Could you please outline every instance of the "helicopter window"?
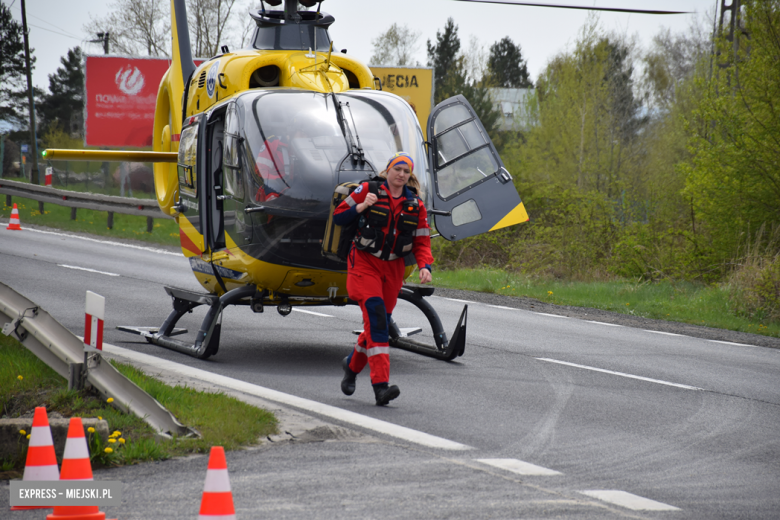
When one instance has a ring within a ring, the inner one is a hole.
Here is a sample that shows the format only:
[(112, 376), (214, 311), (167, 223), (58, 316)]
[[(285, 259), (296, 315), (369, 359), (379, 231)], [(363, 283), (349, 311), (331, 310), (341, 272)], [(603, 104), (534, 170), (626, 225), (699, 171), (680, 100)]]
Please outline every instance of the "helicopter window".
[(437, 150), (438, 154), (437, 165), (442, 165), (457, 158), (471, 150), (487, 144), (487, 142), (477, 126), (475, 120), (452, 129), (437, 137)]
[(434, 134), (438, 135), (439, 133), (452, 127), (461, 122), (472, 118), (472, 117), (467, 108), (461, 104), (455, 104), (448, 107), (438, 114), (437, 113), (434, 125)]
[(239, 123), (235, 105), (231, 105), (227, 110), (225, 127), (224, 144), (224, 155), (223, 172), (225, 183), (224, 189), (227, 194), (231, 195), (236, 199), (243, 200), (244, 194), (239, 151), (240, 144), (239, 131)]
[(326, 52), (330, 49), (330, 39), (327, 29), (307, 24), (292, 24), (288, 25), (258, 27), (253, 44), (254, 49), (269, 50), (300, 50), (304, 51), (314, 49), (315, 34), (316, 30), (316, 50)]
[(197, 178), (196, 169), (198, 122), (182, 130), (178, 155), (178, 174), (182, 192), (194, 197), (197, 197)]
[[(338, 95), (339, 99), (350, 104), (350, 109), (345, 115), (351, 127), (353, 118), (356, 130), (367, 159), (381, 171), (391, 156), (402, 151), (409, 153), (415, 162), (415, 174), (421, 184), (420, 197), (425, 201), (427, 175), (426, 170), (426, 155), (422, 146), (423, 138), (415, 115), (407, 103), (395, 96), (371, 92), (356, 92)], [(351, 111), (352, 118), (348, 117)]]
[(498, 165), (489, 148), (486, 146), (446, 166), (437, 173), (437, 190), (442, 199), (446, 199), (483, 180), (495, 173), (498, 169)]

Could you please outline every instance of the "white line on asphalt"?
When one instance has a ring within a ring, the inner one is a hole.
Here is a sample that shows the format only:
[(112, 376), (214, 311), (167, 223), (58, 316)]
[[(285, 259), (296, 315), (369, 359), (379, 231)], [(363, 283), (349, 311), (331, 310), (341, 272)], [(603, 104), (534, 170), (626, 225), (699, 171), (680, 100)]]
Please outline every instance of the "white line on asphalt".
[(274, 390), (196, 368), (104, 343), (103, 350), (108, 353), (139, 361), (148, 364), (217, 385), (304, 410), (410, 442), (433, 448), (452, 450), (470, 450), (472, 447), (415, 430), (339, 408)]
[(672, 336), (682, 336), (684, 335), (674, 333), (670, 333), (666, 332), (651, 330), (644, 329), (645, 332), (649, 332), (652, 333), (665, 335)]
[(539, 312), (534, 312), (535, 314), (545, 316), (560, 318), (569, 318), (566, 316), (558, 315), (545, 313)]
[(108, 245), (117, 246), (135, 249), (162, 254), (183, 257), (183, 254), (179, 252), (173, 252), (161, 249), (130, 244), (112, 241), (100, 240), (92, 238), (62, 233), (39, 230), (40, 229), (25, 228), (25, 230), (43, 234), (46, 234), (71, 238), (94, 242)]
[(680, 509), (676, 507), (619, 490), (587, 490), (579, 492), (581, 493), (603, 501), (607, 502), (636, 511), (679, 511)]
[(536, 358), (537, 360), (549, 362), (599, 372), (650, 382), (686, 389), (691, 390), (704, 390), (701, 388), (665, 381), (614, 371), (576, 364), (558, 360), (547, 358)]
[(305, 313), (318, 316), (325, 317), (334, 317), (331, 315), (325, 314), (307, 310), (300, 309), (293, 307), (292, 310), (298, 312)]
[(732, 342), (716, 340), (709, 340), (707, 341), (718, 343), (737, 346), (744, 346), (754, 348), (759, 348), (759, 346), (755, 345), (745, 344)]
[(476, 302), (465, 300), (460, 299), (448, 298), (442, 297), (442, 299), (450, 300), (451, 301), (469, 304), (476, 304)]
[(507, 470), (520, 475), (539, 476), (547, 476), (560, 475), (563, 473), (516, 459), (476, 459), (477, 461), (502, 469)]
[(74, 266), (63, 264), (57, 264), (57, 266), (70, 269), (79, 270), (96, 273), (105, 275), (118, 277), (120, 275), (116, 273), (106, 272), (78, 266)]
[(497, 305), (487, 305), (490, 307), (507, 310), (518, 310), (518, 309), (510, 307), (503, 306)]
[(604, 322), (588, 320), (583, 320), (590, 323), (592, 323), (616, 327), (621, 327), (621, 325), (617, 324), (613, 324)]

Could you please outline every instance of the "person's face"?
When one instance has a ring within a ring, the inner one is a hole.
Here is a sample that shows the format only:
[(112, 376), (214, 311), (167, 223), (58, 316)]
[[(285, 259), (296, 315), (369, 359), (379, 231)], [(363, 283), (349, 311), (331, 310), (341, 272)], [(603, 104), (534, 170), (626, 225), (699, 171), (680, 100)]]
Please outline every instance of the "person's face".
[(389, 186), (399, 188), (403, 188), (409, 180), (411, 174), (411, 170), (408, 164), (404, 163), (398, 163), (390, 168), (387, 173), (387, 181)]

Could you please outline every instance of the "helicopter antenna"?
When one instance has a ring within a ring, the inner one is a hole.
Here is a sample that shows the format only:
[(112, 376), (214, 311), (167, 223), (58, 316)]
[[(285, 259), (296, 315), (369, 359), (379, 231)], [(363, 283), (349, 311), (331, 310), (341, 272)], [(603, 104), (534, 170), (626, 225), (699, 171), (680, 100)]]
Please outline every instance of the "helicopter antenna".
[(630, 13), (663, 15), (684, 14), (692, 14), (691, 12), (650, 10), (619, 8), (597, 7), (575, 6), (567, 5), (545, 4), (505, 1), (507, 0), (455, 0), (460, 1), (474, 3), (487, 3), (509, 5), (540, 7), (546, 7), (583, 10)]

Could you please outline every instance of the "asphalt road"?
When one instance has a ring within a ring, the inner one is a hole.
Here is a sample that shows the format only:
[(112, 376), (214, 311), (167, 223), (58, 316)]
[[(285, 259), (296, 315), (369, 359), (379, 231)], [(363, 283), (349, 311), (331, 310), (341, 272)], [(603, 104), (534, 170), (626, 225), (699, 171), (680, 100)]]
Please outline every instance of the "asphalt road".
[[(85, 290), (91, 290), (107, 297), (104, 341), (130, 350), (267, 388), (459, 443), (472, 449), (448, 450), (423, 446), (314, 411), (307, 413), (358, 434), (326, 436), (329, 442), (274, 443), (253, 451), (229, 454), (228, 461), (239, 517), (318, 518), (502, 518), (523, 517), (546, 518), (777, 518), (780, 512), (780, 349), (765, 347), (765, 339), (741, 334), (739, 342), (709, 329), (697, 337), (609, 323), (602, 312), (568, 318), (523, 309), (512, 300), (470, 294), (466, 355), (449, 364), (399, 350), (391, 353), (391, 382), (400, 386), (402, 395), (387, 408), (375, 407), (367, 375), (360, 374), (357, 393), (349, 398), (339, 392), (340, 362), (355, 341), (351, 331), (361, 327), (358, 308), (314, 308), (320, 315), (298, 312), (282, 318), (272, 308), (259, 315), (233, 306), (224, 313), (220, 352), (209, 361), (202, 361), (148, 344), (114, 329), (118, 325), (157, 326), (171, 309), (163, 284), (199, 290), (183, 256), (171, 251), (135, 248), (38, 231), (0, 232), (0, 280), (42, 306), (70, 330), (83, 334)], [(125, 481), (126, 507), (106, 511), (127, 519), (163, 511), (162, 517), (194, 517), (203, 480), (203, 457), (99, 472), (99, 478)], [(450, 298), (432, 297), (447, 331), (452, 331), (464, 303)], [(422, 315), (402, 301), (393, 315), (401, 327), (425, 326)], [(489, 465), (484, 459), (511, 459), (520, 473)], [(197, 331), (202, 314), (194, 313), (179, 323)], [(620, 502), (626, 493), (636, 497), (633, 502)], [(128, 501), (140, 496), (143, 506)]]

